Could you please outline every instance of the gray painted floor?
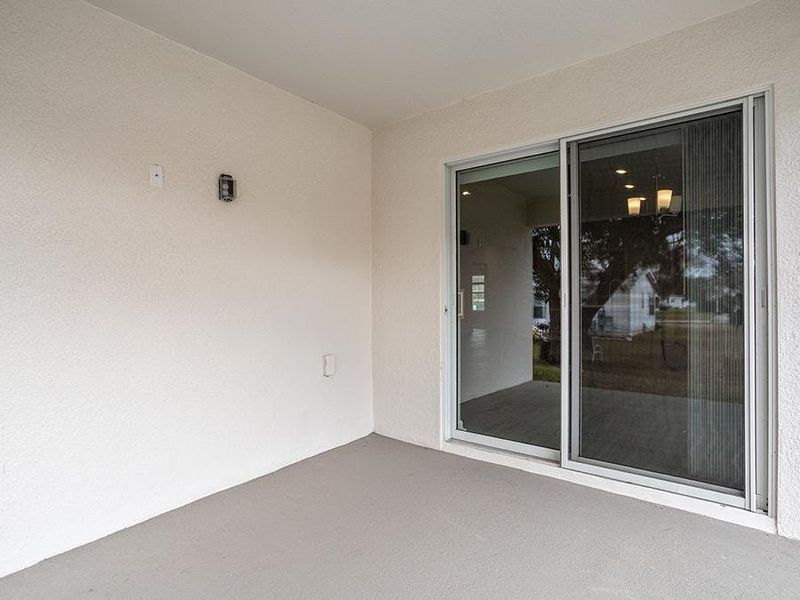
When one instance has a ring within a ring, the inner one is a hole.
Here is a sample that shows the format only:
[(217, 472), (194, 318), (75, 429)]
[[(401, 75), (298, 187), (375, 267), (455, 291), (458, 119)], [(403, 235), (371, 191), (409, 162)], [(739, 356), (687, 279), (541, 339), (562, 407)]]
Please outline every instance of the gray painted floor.
[(373, 435), (166, 514), (0, 580), (0, 598), (165, 598), (174, 599), (272, 598), (680, 598), (800, 598), (800, 543), (690, 514), (527, 473), (425, 449)]

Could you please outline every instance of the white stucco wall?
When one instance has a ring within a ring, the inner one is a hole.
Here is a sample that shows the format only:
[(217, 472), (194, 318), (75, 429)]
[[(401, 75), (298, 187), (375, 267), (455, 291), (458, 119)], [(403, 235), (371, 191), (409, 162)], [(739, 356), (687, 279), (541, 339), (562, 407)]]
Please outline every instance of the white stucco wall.
[(544, 142), (574, 131), (628, 121), (747, 92), (758, 86), (774, 83), (779, 327), (779, 395), (778, 528), (782, 534), (800, 538), (800, 332), (800, 304), (793, 300), (800, 281), (800, 239), (796, 234), (800, 181), (800, 1), (770, 0), (640, 45), (567, 68), (388, 126), (375, 132), (373, 140), (373, 370), (375, 425), (379, 433), (431, 447), (440, 447), (442, 435), (440, 312), (443, 306), (441, 274), (444, 188), (443, 162), (540, 140)]
[[(366, 128), (79, 1), (5, 0), (0, 5), (0, 403), (0, 575), (371, 432), (372, 428), (370, 345), (370, 133)], [(216, 177), (224, 171), (238, 178), (240, 198), (229, 205), (216, 200)], [(161, 163), (166, 176), (163, 190), (148, 186), (148, 163)], [(322, 353), (338, 355), (338, 374), (332, 379), (321, 377)]]

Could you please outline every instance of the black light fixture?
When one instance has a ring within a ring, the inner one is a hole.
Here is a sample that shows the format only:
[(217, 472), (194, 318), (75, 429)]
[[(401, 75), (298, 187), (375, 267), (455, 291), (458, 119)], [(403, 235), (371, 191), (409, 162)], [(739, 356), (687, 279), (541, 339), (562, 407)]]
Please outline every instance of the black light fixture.
[(230, 174), (221, 174), (218, 179), (218, 197), (221, 201), (230, 202), (236, 198), (236, 182)]

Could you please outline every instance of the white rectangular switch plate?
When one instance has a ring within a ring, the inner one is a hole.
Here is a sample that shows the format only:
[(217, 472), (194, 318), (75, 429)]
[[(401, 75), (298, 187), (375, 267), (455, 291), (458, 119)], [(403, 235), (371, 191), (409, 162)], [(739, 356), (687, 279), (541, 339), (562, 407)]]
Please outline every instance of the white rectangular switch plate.
[(162, 188), (163, 186), (163, 170), (161, 166), (157, 164), (150, 164), (149, 167), (149, 179), (150, 185), (155, 187)]
[(324, 354), (323, 357), (323, 377), (331, 377), (335, 374), (336, 370), (336, 358), (335, 354)]

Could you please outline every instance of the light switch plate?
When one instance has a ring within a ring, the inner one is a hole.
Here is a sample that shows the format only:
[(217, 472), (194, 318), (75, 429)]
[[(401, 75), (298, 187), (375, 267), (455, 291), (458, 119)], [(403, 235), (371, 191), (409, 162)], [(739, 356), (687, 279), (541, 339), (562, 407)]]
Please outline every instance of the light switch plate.
[(149, 167), (149, 179), (150, 185), (155, 187), (162, 188), (163, 186), (163, 170), (161, 166), (157, 164), (151, 164)]
[(323, 377), (333, 377), (336, 371), (336, 358), (335, 354), (324, 354), (323, 357)]

